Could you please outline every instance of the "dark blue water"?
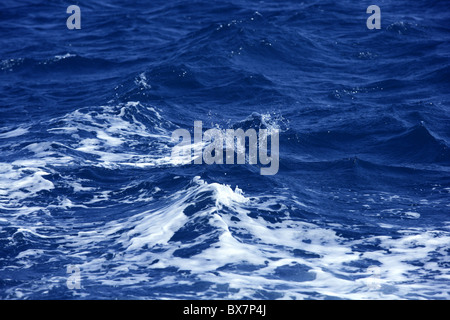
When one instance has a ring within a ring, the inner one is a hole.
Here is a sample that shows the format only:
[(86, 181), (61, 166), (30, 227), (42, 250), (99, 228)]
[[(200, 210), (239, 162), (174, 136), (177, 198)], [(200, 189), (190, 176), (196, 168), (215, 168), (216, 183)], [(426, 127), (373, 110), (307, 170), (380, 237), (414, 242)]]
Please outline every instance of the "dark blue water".
[[(76, 1), (2, 1), (0, 5), (0, 299), (450, 299), (450, 6), (448, 1), (283, 1)], [(280, 131), (279, 172), (271, 176), (260, 175), (260, 164), (210, 165), (179, 164), (173, 161), (171, 133), (178, 128), (193, 130), (194, 121), (202, 121), (204, 128), (276, 129)], [(68, 30), (66, 8), (73, 3), (81, 7), (81, 29)], [(368, 30), (366, 8), (373, 3), (381, 7), (381, 29)], [(68, 274), (68, 267), (80, 271)]]

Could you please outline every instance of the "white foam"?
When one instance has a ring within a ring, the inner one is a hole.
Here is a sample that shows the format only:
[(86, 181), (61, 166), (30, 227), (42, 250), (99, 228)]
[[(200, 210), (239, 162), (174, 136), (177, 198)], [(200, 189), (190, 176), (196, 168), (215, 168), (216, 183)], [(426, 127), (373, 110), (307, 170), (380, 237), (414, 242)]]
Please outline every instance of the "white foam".
[(0, 139), (4, 139), (8, 138), (17, 137), (25, 134), (29, 132), (28, 129), (30, 128), (23, 128), (19, 127), (11, 131), (0, 134)]
[(0, 166), (0, 202), (6, 203), (10, 203), (14, 200), (19, 200), (36, 195), (39, 191), (55, 189), (53, 183), (43, 177), (50, 174), (50, 173), (35, 167), (27, 167), (17, 171), (13, 170), (13, 165), (1, 163)]
[(148, 81), (144, 72), (141, 72), (138, 77), (135, 79), (135, 83), (136, 85), (141, 87), (141, 89), (151, 89), (152, 87), (149, 83), (148, 85)]
[(67, 53), (63, 55), (56, 55), (54, 58), (55, 61), (57, 61), (65, 59), (72, 57), (74, 57), (77, 55), (73, 54)]
[(411, 218), (417, 219), (420, 218), (420, 214), (416, 212), (408, 211), (407, 212), (403, 213), (407, 216)]
[[(143, 105), (139, 102), (132, 101), (118, 105), (97, 107), (94, 111), (86, 108), (79, 109), (60, 118), (52, 120), (57, 126), (50, 125), (48, 132), (55, 134), (70, 134), (75, 141), (71, 143), (70, 149), (97, 156), (97, 163), (91, 165), (107, 166), (116, 165), (126, 165), (143, 167), (148, 166), (155, 166), (170, 163), (170, 149), (167, 145), (170, 140), (170, 133), (161, 126), (166, 122), (154, 107)], [(150, 147), (138, 152), (136, 146), (147, 144), (151, 146), (152, 155), (149, 155)], [(146, 119), (153, 124), (150, 126), (141, 122), (136, 116)], [(91, 136), (81, 138), (81, 132)]]
[[(209, 183), (196, 176), (189, 186), (163, 199), (165, 206), (143, 211), (126, 218), (110, 221), (95, 231), (81, 232), (67, 240), (71, 248), (80, 248), (76, 256), (84, 260), (81, 266), (85, 276), (105, 285), (129, 285), (151, 281), (154, 286), (180, 284), (180, 280), (175, 274), (159, 279), (151, 278), (148, 272), (141, 272), (137, 270), (161, 269), (170, 267), (187, 271), (198, 281), (206, 281), (236, 289), (228, 294), (228, 299), (239, 299), (258, 296), (261, 291), (275, 292), (285, 299), (297, 299), (310, 298), (309, 294), (350, 299), (400, 299), (412, 294), (419, 297), (426, 292), (435, 292), (435, 297), (448, 298), (445, 282), (449, 279), (449, 273), (442, 270), (431, 259), (434, 254), (444, 255), (450, 239), (449, 233), (420, 229), (404, 229), (400, 237), (372, 236), (355, 240), (350, 240), (340, 237), (332, 228), (337, 226), (322, 227), (312, 222), (294, 220), (287, 215), (283, 219), (269, 222), (261, 216), (249, 215), (256, 211), (279, 216), (288, 209), (286, 196), (281, 195), (266, 197), (248, 197), (243, 190), (218, 183)], [(171, 240), (175, 233), (192, 221), (199, 218), (210, 226), (208, 232), (197, 236), (189, 242)], [(123, 250), (115, 250), (115, 255), (109, 263), (103, 258), (87, 259), (88, 251), (107, 239), (113, 240), (115, 244), (120, 244)], [(303, 265), (305, 279), (292, 280), (276, 276), (278, 268), (294, 268)], [(211, 235), (218, 235), (211, 245), (186, 259), (174, 252), (211, 241)], [(189, 206), (197, 203), (197, 198), (208, 199), (208, 205), (199, 208), (191, 215), (187, 216), (184, 212)], [(413, 281), (420, 272), (437, 273), (436, 280)], [(232, 268), (222, 268), (228, 265), (244, 265), (255, 266), (252, 272), (241, 272)], [(353, 246), (376, 245), (376, 249), (362, 252), (352, 251)], [(372, 259), (377, 266), (357, 267), (358, 262)], [(296, 250), (311, 254), (299, 255), (292, 254)], [(102, 271), (106, 262), (111, 264), (106, 272)], [(185, 284), (191, 284), (193, 280), (184, 279)], [(383, 228), (393, 228), (394, 226), (383, 224)], [(372, 273), (373, 267), (378, 270), (377, 274)], [(209, 293), (199, 293), (199, 297), (205, 296)], [(419, 260), (424, 266), (417, 265)], [(86, 254), (79, 253), (85, 249)]]
[[(195, 281), (205, 281), (235, 289), (229, 291), (227, 298), (236, 299), (255, 297), (265, 291), (278, 294), (283, 298), (309, 298), (311, 294), (352, 299), (400, 299), (413, 295), (417, 297), (427, 296), (427, 292), (433, 292), (436, 298), (449, 299), (448, 286), (449, 272), (437, 265), (434, 256), (447, 256), (450, 234), (417, 227), (398, 230), (398, 226), (379, 222), (381, 228), (396, 229), (398, 237), (368, 235), (360, 239), (347, 239), (332, 229), (346, 227), (341, 224), (326, 224), (322, 221), (305, 221), (290, 214), (290, 207), (312, 208), (287, 192), (277, 191), (272, 195), (250, 195), (245, 190), (195, 177), (186, 187), (158, 198), (157, 206), (150, 192), (143, 192), (137, 196), (121, 199), (122, 203), (146, 202), (145, 210), (132, 209), (121, 217), (96, 224), (77, 224), (75, 233), (68, 218), (58, 228), (59, 238), (55, 239), (59, 250), (80, 262), (83, 278), (105, 285), (128, 285), (140, 283), (159, 285), (191, 284)], [(26, 206), (25, 201), (43, 191), (50, 191), (56, 187), (50, 179), (51, 167), (57, 165), (70, 165), (76, 156), (66, 156), (58, 152), (55, 145), (98, 157), (93, 160), (82, 160), (90, 165), (137, 166), (179, 165), (170, 156), (170, 135), (162, 126), (148, 127), (129, 112), (129, 108), (145, 109), (160, 122), (162, 117), (158, 112), (137, 102), (130, 102), (122, 105), (101, 107), (94, 110), (80, 109), (54, 121), (48, 132), (55, 136), (55, 141), (68, 141), (63, 144), (51, 140), (30, 144), (24, 149), (35, 156), (8, 163), (0, 163), (0, 207), (6, 215), (0, 219), (0, 225), (16, 226), (21, 235), (49, 239), (32, 221), (19, 220), (16, 216), (38, 212), (48, 214), (48, 209), (58, 208), (65, 210), (76, 207), (108, 209), (108, 202), (115, 197), (117, 190), (100, 190), (86, 185), (84, 181), (62, 176), (64, 187), (72, 188), (75, 193), (89, 193), (91, 197), (81, 203), (63, 195), (46, 207)], [(198, 223), (206, 224), (206, 231), (187, 241), (176, 241), (173, 236), (184, 227), (201, 228)], [(151, 278), (152, 269), (169, 268), (187, 271), (191, 277), (182, 280), (174, 274), (158, 279)], [(409, 211), (404, 212), (399, 204), (381, 212), (402, 218), (420, 219), (420, 213)], [(276, 276), (281, 268), (295, 270), (296, 265), (304, 269), (305, 279), (292, 279)], [(394, 203), (404, 201), (400, 196), (385, 193), (378, 195), (382, 201)], [(18, 254), (17, 260), (24, 261), (43, 252), (31, 249)], [(186, 258), (176, 252), (204, 244), (209, 244)], [(155, 154), (149, 155), (137, 148), (142, 142), (156, 142), (152, 147)], [(366, 261), (374, 261), (379, 271), (375, 280)], [(100, 247), (113, 254), (111, 258), (93, 255)], [(375, 194), (365, 194), (371, 204), (378, 201)], [(166, 194), (163, 186), (152, 188), (154, 193)], [(360, 251), (352, 249), (361, 246), (372, 246), (373, 250)], [(238, 265), (250, 265), (252, 272), (239, 270)], [(205, 297), (212, 292), (198, 292), (198, 298)], [(272, 118), (262, 117), (265, 124), (271, 125)], [(197, 207), (188, 215), (186, 210), (191, 206)], [(184, 177), (176, 176), (178, 184)], [(316, 190), (305, 190), (320, 195)]]

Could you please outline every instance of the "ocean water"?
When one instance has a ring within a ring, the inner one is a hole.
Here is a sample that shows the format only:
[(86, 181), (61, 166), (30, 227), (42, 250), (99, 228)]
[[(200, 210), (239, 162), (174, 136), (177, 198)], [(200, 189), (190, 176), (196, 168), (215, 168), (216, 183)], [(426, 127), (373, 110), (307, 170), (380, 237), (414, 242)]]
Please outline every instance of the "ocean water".
[[(0, 299), (450, 299), (450, 3), (444, 0), (310, 1), (159, 1), (1, 1), (0, 8)], [(193, 130), (194, 121), (203, 121), (203, 129), (266, 129), (279, 131), (279, 171), (274, 175), (260, 175), (260, 164), (208, 164), (178, 163), (171, 156), (174, 129)], [(81, 29), (68, 30), (66, 8), (73, 3), (81, 8)], [(374, 3), (381, 8), (381, 29), (368, 30), (366, 8)]]

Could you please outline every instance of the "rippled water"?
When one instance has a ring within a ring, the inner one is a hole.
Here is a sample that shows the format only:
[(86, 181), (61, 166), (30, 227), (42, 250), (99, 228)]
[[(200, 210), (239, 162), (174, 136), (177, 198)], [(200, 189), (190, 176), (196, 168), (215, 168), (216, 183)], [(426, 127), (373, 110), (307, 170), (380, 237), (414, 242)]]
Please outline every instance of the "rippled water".
[[(450, 180), (450, 83), (450, 7), (447, 1), (389, 1), (373, 2), (291, 1), (110, 1), (106, 3), (97, 0), (79, 4), (81, 11), (81, 30), (67, 30), (67, 1), (2, 1), (0, 12), (0, 299), (450, 299), (450, 252), (449, 208)], [(202, 121), (204, 129), (276, 129), (280, 131), (279, 172), (272, 176), (261, 176), (259, 164), (209, 165), (179, 164), (171, 156), (173, 131), (180, 128), (193, 131), (194, 121)], [(366, 29), (366, 8), (373, 3), (381, 7), (381, 30)], [(81, 289), (68, 287), (68, 265), (79, 268)]]

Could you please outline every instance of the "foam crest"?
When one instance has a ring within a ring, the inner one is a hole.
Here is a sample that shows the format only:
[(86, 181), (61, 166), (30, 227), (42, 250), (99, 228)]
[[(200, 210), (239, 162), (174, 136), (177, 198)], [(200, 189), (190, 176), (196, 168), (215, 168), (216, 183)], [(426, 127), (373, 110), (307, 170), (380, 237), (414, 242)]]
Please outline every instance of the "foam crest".
[(185, 190), (176, 192), (169, 200), (170, 205), (153, 211), (145, 211), (133, 217), (131, 222), (136, 225), (126, 234), (130, 239), (129, 245), (127, 245), (127, 250), (135, 250), (139, 248), (163, 244), (167, 244), (176, 232), (189, 221), (184, 211), (190, 206), (194, 205), (196, 199), (207, 193), (216, 206), (204, 208), (207, 209), (197, 214), (211, 214), (219, 210), (224, 206), (231, 207), (240, 203), (244, 203), (248, 200), (243, 195), (241, 190), (237, 188), (233, 191), (230, 187), (215, 183), (209, 184), (197, 176), (192, 181), (193, 186)]
[(6, 132), (0, 134), (0, 139), (4, 139), (16, 137), (24, 135), (27, 133), (29, 128), (24, 128), (20, 127), (13, 130)]
[(36, 196), (40, 192), (46, 190), (51, 190), (54, 188), (54, 184), (45, 177), (51, 173), (36, 167), (25, 166), (15, 170), (13, 164), (4, 163), (0, 163), (0, 205), (3, 206), (12, 208), (20, 205), (21, 200), (22, 200)]
[(126, 165), (143, 166), (150, 165), (155, 166), (169, 161), (168, 155), (170, 151), (167, 145), (170, 140), (169, 129), (173, 125), (169, 122), (164, 120), (158, 110), (151, 106), (146, 106), (138, 102), (132, 101), (111, 106), (103, 106), (92, 108), (81, 108), (61, 118), (51, 120), (51, 127), (48, 131), (56, 135), (64, 136), (71, 142), (67, 147), (86, 155), (94, 156), (98, 165)]

